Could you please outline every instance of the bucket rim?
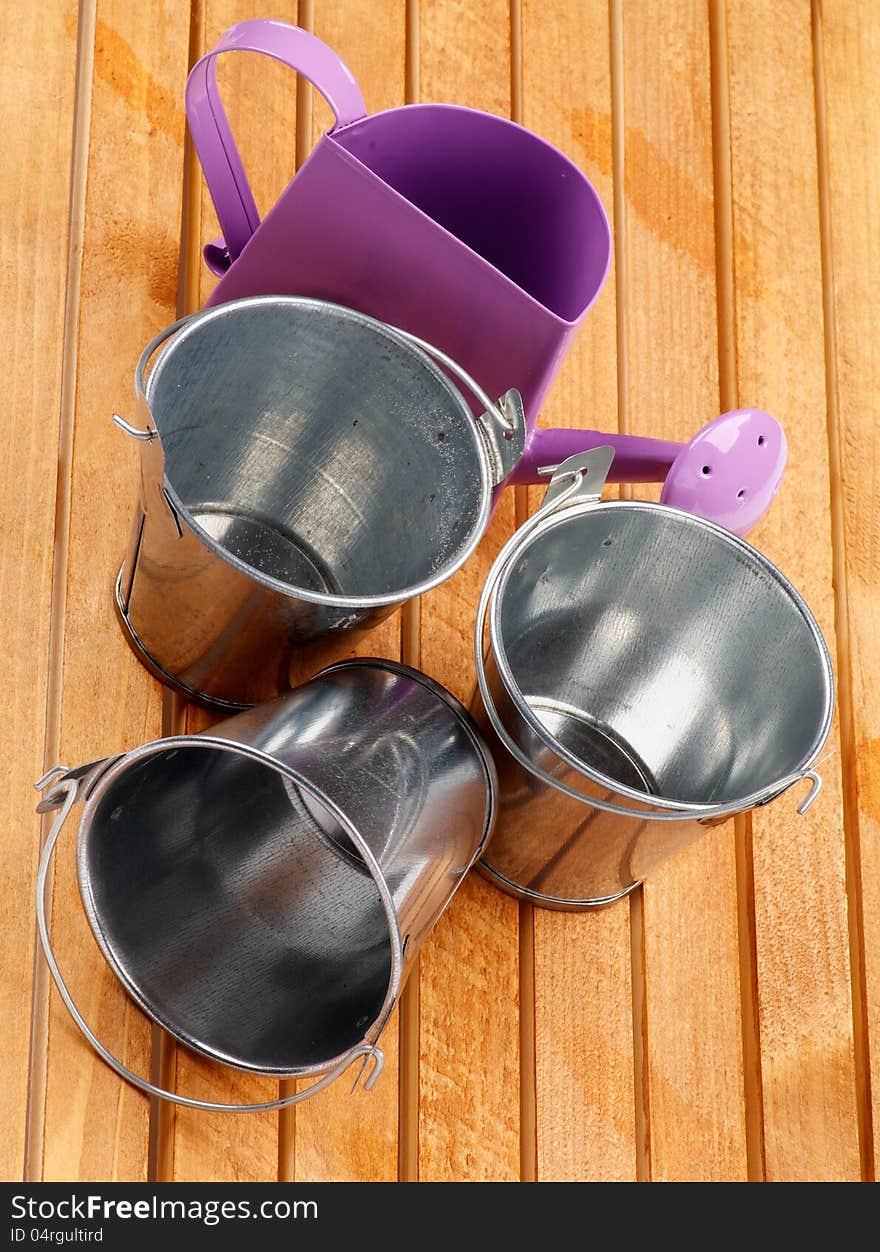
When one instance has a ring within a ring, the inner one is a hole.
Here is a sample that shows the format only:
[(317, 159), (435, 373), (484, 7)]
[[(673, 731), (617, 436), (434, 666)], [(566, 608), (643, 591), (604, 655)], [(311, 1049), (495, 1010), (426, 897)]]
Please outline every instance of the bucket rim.
[[(832, 666), (827, 644), (812, 612), (798, 591), (772, 561), (742, 538), (713, 521), (672, 506), (651, 501), (615, 499), (579, 502), (549, 513), (526, 530), (520, 543), (514, 543), (507, 553), (493, 593), (489, 617), (489, 635), (492, 655), (502, 684), (517, 714), (542, 743), (583, 778), (616, 794), (644, 805), (644, 817), (650, 820), (654, 809), (687, 815), (706, 812), (706, 803), (682, 801), (637, 790), (587, 765), (547, 729), (528, 704), (511, 667), (503, 641), (500, 618), (504, 594), (516, 564), (532, 543), (555, 528), (594, 512), (621, 509), (672, 516), (684, 524), (700, 528), (712, 534), (770, 577), (788, 597), (808, 628), (819, 659), (823, 682), (823, 715), (818, 729), (806, 754), (795, 768), (757, 791), (714, 808), (714, 820), (753, 809), (771, 801), (814, 764), (828, 737), (833, 719), (835, 686)], [(584, 794), (583, 801), (589, 805), (591, 796)]]
[(169, 750), (206, 747), (245, 757), (269, 768), (304, 791), (326, 809), (342, 827), (362, 858), (380, 898), (387, 924), (391, 959), (388, 987), (380, 1010), (363, 1036), (363, 1041), (375, 1045), (384, 1029), (400, 993), (403, 967), (403, 947), (397, 915), (390, 888), (374, 855), (355, 825), (335, 802), (299, 771), (251, 745), (208, 733), (176, 735), (142, 744), (121, 755), (99, 779), (84, 805), (77, 834), (76, 857), (78, 882), (84, 911), (91, 931), (106, 961), (129, 996), (146, 1016), (186, 1046), (201, 1055), (241, 1072), (278, 1077), (308, 1077), (326, 1072), (336, 1067), (360, 1045), (360, 1040), (337, 1056), (291, 1070), (247, 1064), (202, 1040), (197, 1039), (159, 1013), (148, 1002), (137, 983), (112, 949), (95, 902), (87, 855), (88, 832), (98, 806), (113, 782), (134, 763)]
[(199, 523), (181, 499), (167, 473), (163, 472), (163, 486), (170, 505), (196, 537), (215, 555), (250, 580), (288, 598), (333, 608), (357, 610), (397, 606), (435, 589), (455, 574), (471, 557), (482, 539), (490, 518), (494, 488), (493, 467), (476, 417), (458, 389), (426, 352), (411, 342), (393, 326), (343, 305), (305, 296), (261, 295), (232, 300), (203, 309), (189, 318), (160, 349), (155, 364), (146, 379), (143, 392), (143, 402), (162, 445), (162, 433), (151, 406), (157, 378), (173, 349), (208, 322), (232, 315), (240, 309), (259, 306), (293, 306), (341, 315), (343, 320), (355, 322), (390, 340), (399, 348), (415, 356), (419, 363), (446, 392), (459, 415), (464, 418), (478, 460), (480, 480), (480, 505), (473, 524), (454, 555), (430, 577), (397, 591), (374, 595), (346, 596), (295, 586), (255, 568), (230, 552)]

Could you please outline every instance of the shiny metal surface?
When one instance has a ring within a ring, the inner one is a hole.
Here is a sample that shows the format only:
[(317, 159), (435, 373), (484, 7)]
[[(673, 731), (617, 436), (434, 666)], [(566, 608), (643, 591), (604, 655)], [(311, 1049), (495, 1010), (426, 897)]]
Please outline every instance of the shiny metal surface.
[(685, 846), (727, 815), (767, 802), (798, 779), (815, 777), (810, 770), (828, 734), (833, 706), (833, 681), (827, 649), (814, 619), (798, 594), (766, 558), (732, 534), (710, 522), (662, 505), (632, 501), (576, 502), (554, 507), (555, 488), (547, 513), (533, 520), (499, 557), (488, 613), (490, 646), (485, 662), (486, 692), (503, 729), (528, 765), (527, 770), (501, 745), (481, 706), (474, 707), (496, 756), (499, 772), (499, 824), (483, 868), (506, 889), (551, 907), (578, 908), (618, 898), (672, 852)]
[[(227, 304), (193, 316), (172, 329), (145, 384), (142, 408), (142, 452), (142, 490), (127, 554), (117, 585), (116, 608), (134, 650), (157, 676), (191, 696), (221, 707), (244, 707), (287, 690), (293, 651), (312, 644), (316, 665), (331, 635), (375, 626), (399, 604), (448, 578), (471, 554), (487, 524), (493, 488), (522, 450), (525, 417), (514, 393), (475, 417), (459, 390), (415, 340), (349, 309), (295, 297), (261, 297)], [(160, 337), (141, 358), (138, 379)]]
[[(494, 767), (465, 710), (433, 680), (392, 662), (359, 660), (334, 666), (291, 694), (237, 715), (200, 735), (157, 741), (126, 753), (107, 768), (93, 764), (78, 836), (78, 872), (85, 911), (102, 951), (131, 995), (150, 1016), (191, 1048), (238, 1068), (276, 1075), (307, 1076), (338, 1068), (349, 1054), (369, 1052), (385, 1025), (416, 952), (488, 838), (493, 818)], [(55, 782), (46, 808), (60, 802), (60, 789), (81, 786), (80, 769)]]

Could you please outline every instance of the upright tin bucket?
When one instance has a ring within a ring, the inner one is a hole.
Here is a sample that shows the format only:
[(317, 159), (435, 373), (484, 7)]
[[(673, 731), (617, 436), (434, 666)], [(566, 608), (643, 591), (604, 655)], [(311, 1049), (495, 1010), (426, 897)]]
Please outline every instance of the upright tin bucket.
[[(141, 443), (142, 482), (129, 545), (116, 586), (116, 606), (126, 636), (140, 659), (157, 677), (190, 697), (227, 709), (258, 703), (290, 688), (288, 674), (295, 651), (345, 632), (369, 628), (407, 600), (436, 586), (460, 567), (478, 544), (489, 519), (494, 489), (504, 480), (523, 449), (524, 425), (519, 397), (511, 391), (496, 402), (449, 359), (396, 330), (352, 310), (308, 299), (281, 296), (238, 301), (196, 314), (156, 337), (143, 352), (134, 378), (141, 425), (116, 422)], [(440, 365), (478, 395), (481, 412), (476, 417)], [(316, 670), (330, 656), (309, 657)]]
[(609, 902), (629, 892), (655, 865), (723, 819), (769, 802), (802, 779), (812, 785), (798, 812), (805, 812), (822, 783), (812, 767), (828, 735), (833, 712), (833, 679), (828, 652), (817, 623), (797, 592), (766, 558), (735, 535), (710, 521), (658, 503), (599, 499), (613, 452), (608, 448), (569, 458), (554, 475), (542, 509), (511, 538), (496, 560), (480, 599), (475, 644), (481, 707), (474, 707), (495, 751), (499, 775), (499, 826), (481, 867), (501, 888), (546, 907), (575, 910)]
[[(418, 335), (448, 354), (495, 396), (513, 386), (520, 390), (530, 426), (584, 316), (601, 290), (609, 265), (612, 237), (602, 201), (585, 175), (563, 154), (535, 134), (505, 118), (449, 104), (408, 105), (369, 116), (353, 75), (331, 48), (307, 31), (275, 21), (251, 20), (234, 25), (193, 68), (186, 89), (186, 114), (225, 239), (207, 249), (209, 264), (224, 275), (208, 303), (270, 293), (306, 295), (346, 305)], [(236, 51), (260, 52), (290, 66), (312, 82), (330, 104), (336, 119), (261, 223), (220, 97), (214, 67), (218, 54)]]
[[(388, 660), (357, 660), (330, 667), (295, 692), (237, 715), (202, 734), (170, 737), (74, 770), (55, 769), (36, 785), (46, 790), (39, 809), (61, 808), (40, 860), (37, 891), (38, 928), (52, 975), (80, 1030), (114, 1071), (148, 1093), (194, 1107), (245, 1111), (293, 1104), (327, 1085), (356, 1059), (373, 1057), (381, 1068), (378, 1041), (417, 952), (489, 836), (493, 818), (494, 769), (467, 712), (438, 683)], [(307, 1091), (261, 1105), (217, 1105), (166, 1090), (133, 1073), (104, 1047), (78, 1010), (53, 953), (47, 922), (48, 875), (61, 826), (76, 800), (85, 801), (78, 832), (78, 876), (84, 908), (99, 947), (125, 988), (146, 1013), (188, 1047), (235, 1068), (278, 1077), (319, 1078)]]
[[(142, 482), (129, 544), (116, 585), (116, 607), (127, 638), (140, 659), (156, 676), (185, 695), (226, 709), (247, 706), (288, 690), (292, 658), (306, 646), (311, 673), (333, 658), (339, 633), (366, 630), (406, 601), (441, 584), (469, 558), (485, 530), (496, 493), (511, 480), (545, 482), (544, 467), (605, 439), (596, 432), (537, 431), (527, 437), (520, 395), (512, 388), (495, 400), (452, 360), (421, 340), (350, 309), (303, 297), (265, 296), (231, 302), (185, 318), (147, 344), (134, 374), (140, 426), (114, 419), (141, 447)], [(719, 417), (685, 446), (618, 436), (612, 472), (667, 472), (665, 491), (736, 528), (753, 524), (773, 499), (785, 462), (785, 436), (769, 414), (747, 409)], [(475, 414), (465, 399), (469, 392), (479, 404)]]

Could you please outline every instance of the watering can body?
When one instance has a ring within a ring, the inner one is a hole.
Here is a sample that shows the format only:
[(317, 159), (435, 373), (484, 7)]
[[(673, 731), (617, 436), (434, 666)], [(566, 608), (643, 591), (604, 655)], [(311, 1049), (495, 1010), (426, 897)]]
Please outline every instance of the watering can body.
[[(601, 200), (584, 173), (552, 146), (508, 119), (448, 104), (409, 105), (369, 116), (350, 72), (328, 47), (305, 31), (276, 22), (249, 21), (232, 28), (193, 70), (186, 90), (189, 122), (225, 239), (205, 249), (209, 266), (222, 275), (208, 305), (259, 294), (297, 294), (342, 304), (415, 334), (451, 356), (492, 394), (518, 388), (530, 427), (582, 320), (602, 287), (610, 259), (610, 228)], [(337, 119), (261, 223), (219, 98), (213, 62), (219, 53), (233, 50), (259, 51), (297, 69), (325, 95)]]

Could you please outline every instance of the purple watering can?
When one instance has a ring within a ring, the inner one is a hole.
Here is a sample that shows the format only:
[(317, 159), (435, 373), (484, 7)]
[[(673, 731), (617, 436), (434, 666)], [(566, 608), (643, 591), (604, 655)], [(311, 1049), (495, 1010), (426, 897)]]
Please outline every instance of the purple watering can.
[[(225, 709), (253, 704), (287, 689), (291, 659), (302, 648), (332, 648), (340, 633), (368, 629), (406, 601), (442, 583), (469, 558), (484, 533), (497, 492), (507, 482), (539, 482), (571, 453), (611, 443), (615, 481), (665, 481), (662, 499), (743, 533), (763, 514), (778, 487), (785, 461), (785, 435), (769, 415), (748, 409), (719, 417), (686, 445), (585, 431), (534, 429), (538, 408), (580, 322), (601, 288), (610, 258), (610, 231), (601, 202), (587, 179), (557, 150), (507, 120), (448, 105), (407, 106), (368, 118), (349, 70), (309, 32), (266, 20), (235, 26), (193, 70), (187, 88), (187, 112), (226, 240), (207, 249), (210, 264), (226, 271), (206, 309), (165, 330), (146, 347), (135, 373), (140, 423), (118, 422), (142, 447), (142, 480), (131, 539), (116, 585), (116, 610), (133, 649), (156, 676), (189, 696)], [(217, 92), (213, 57), (231, 48), (265, 52), (305, 73), (328, 98), (338, 118), (261, 225)]]
[[(223, 278), (207, 303), (214, 305), (245, 296), (268, 294), (306, 295), (344, 305), (415, 334), (450, 356), (495, 397), (514, 387), (520, 392), (530, 426), (580, 324), (602, 287), (610, 261), (611, 237), (606, 213), (592, 184), (564, 155), (529, 131), (501, 117), (447, 104), (408, 105), (369, 116), (352, 73), (329, 47), (307, 31), (273, 21), (251, 20), (234, 25), (192, 70), (186, 89), (186, 113), (226, 243), (208, 245), (207, 264)], [(336, 120), (261, 224), (218, 92), (214, 58), (233, 49), (264, 53), (302, 73), (328, 101)]]
[[(599, 196), (585, 175), (558, 150), (523, 127), (500, 117), (449, 104), (410, 105), (367, 116), (363, 97), (349, 69), (327, 45), (305, 30), (270, 20), (250, 20), (234, 25), (193, 68), (187, 86), (185, 108), (224, 238), (205, 249), (207, 264), (222, 277), (207, 305), (263, 294), (305, 295), (347, 306), (416, 336), (450, 358), (494, 398), (516, 389), (522, 400), (526, 424), (523, 456), (506, 481), (520, 484), (546, 481), (539, 473), (590, 447), (609, 443), (616, 450), (610, 481), (664, 481), (663, 502), (693, 511), (744, 535), (765, 513), (781, 481), (786, 453), (784, 434), (774, 420), (760, 411), (744, 410), (718, 418), (687, 445), (588, 431), (535, 429), (539, 409), (584, 317), (602, 288), (610, 260), (612, 234)], [(303, 74), (327, 100), (336, 119), (262, 223), (219, 96), (214, 61), (220, 53), (237, 50), (264, 53)], [(470, 399), (475, 414), (484, 407), (479, 399)]]

